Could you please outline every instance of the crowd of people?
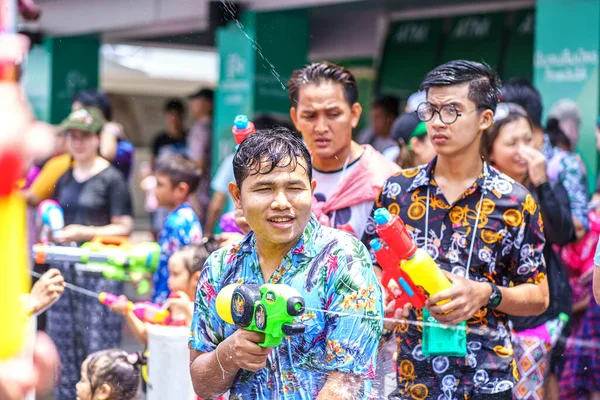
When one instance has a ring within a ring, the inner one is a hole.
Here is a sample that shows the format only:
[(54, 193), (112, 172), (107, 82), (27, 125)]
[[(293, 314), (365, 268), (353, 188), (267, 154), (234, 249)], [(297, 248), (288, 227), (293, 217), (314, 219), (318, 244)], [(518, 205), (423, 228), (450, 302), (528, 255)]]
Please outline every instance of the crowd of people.
[[(290, 124), (263, 115), (253, 118), (257, 129), (222, 161), (214, 179), (210, 179), (213, 91), (203, 88), (188, 99), (195, 123), (188, 131), (185, 126), (185, 106), (180, 100), (169, 100), (164, 108), (166, 127), (152, 142), (152, 158), (140, 183), (161, 252), (152, 287), (152, 302), (171, 311), (170, 325), (190, 327), (190, 375), (196, 394), (202, 398), (377, 399), (600, 399), (600, 333), (595, 324), (600, 313), (600, 274), (593, 274), (600, 257), (595, 251), (600, 231), (600, 191), (589, 198), (586, 167), (576, 152), (581, 118), (575, 103), (564, 99), (552, 107), (544, 124), (541, 96), (534, 86), (520, 79), (504, 82), (485, 64), (457, 59), (430, 71), (400, 114), (400, 100), (387, 95), (372, 103), (369, 129), (354, 135), (362, 113), (355, 77), (346, 68), (327, 62), (314, 63), (294, 71), (289, 81)], [(121, 124), (113, 120), (110, 102), (105, 93), (90, 90), (74, 95), (72, 112), (60, 126), (52, 156), (32, 165), (20, 188), (30, 206), (30, 239), (33, 244), (39, 231), (33, 210), (42, 200), (53, 199), (64, 209), (65, 229), (50, 240), (61, 245), (79, 245), (100, 236), (129, 236), (135, 228), (128, 185), (134, 166), (134, 149)], [(28, 314), (35, 315), (47, 310), (45, 329), (62, 359), (60, 377), (54, 389), (54, 399), (136, 399), (145, 391), (142, 368), (150, 354), (129, 354), (120, 350), (123, 319), (139, 343), (148, 345), (147, 324), (132, 311), (125, 295), (109, 307), (84, 294), (65, 289), (65, 281), (92, 292), (124, 293), (123, 283), (88, 272), (71, 263), (59, 263), (44, 273), (28, 297)], [(397, 308), (399, 288), (393, 281), (387, 288), (381, 285), (382, 268), (374, 257), (370, 241), (376, 237), (376, 210), (382, 207), (401, 218), (418, 247), (426, 250), (453, 286), (430, 296), (422, 310), (407, 304)], [(228, 284), (285, 284), (297, 290), (304, 299), (305, 312), (296, 320), (304, 325), (304, 333), (287, 337), (277, 348), (263, 347), (264, 335), (225, 322), (217, 311), (216, 295)], [(436, 352), (424, 338), (443, 334), (449, 342), (464, 343), (467, 353), (460, 355)], [(220, 219), (226, 212), (234, 215), (235, 230), (223, 229)], [(465, 328), (447, 329), (438, 324)], [(596, 135), (600, 140), (600, 119)]]

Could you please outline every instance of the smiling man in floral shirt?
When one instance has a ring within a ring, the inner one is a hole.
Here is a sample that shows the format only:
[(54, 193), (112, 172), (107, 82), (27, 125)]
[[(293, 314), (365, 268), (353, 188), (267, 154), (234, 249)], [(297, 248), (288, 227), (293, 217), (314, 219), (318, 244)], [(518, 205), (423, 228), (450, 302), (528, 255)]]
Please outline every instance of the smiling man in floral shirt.
[[(315, 186), (312, 176), (310, 156), (304, 144), (286, 128), (258, 131), (242, 142), (233, 160), (236, 183), (230, 183), (230, 192), (237, 208), (242, 210), (252, 231), (237, 244), (219, 250), (211, 255), (199, 279), (190, 339), (191, 375), (196, 392), (201, 398), (212, 398), (230, 389), (232, 399), (352, 399), (372, 398), (369, 379), (374, 377), (375, 361), (382, 328), (382, 305), (381, 294), (367, 250), (360, 241), (348, 233), (321, 226), (311, 212), (312, 197)], [(223, 321), (217, 314), (215, 300), (217, 293), (225, 286), (232, 283), (258, 284), (271, 283), (286, 284), (298, 290), (305, 300), (306, 312), (297, 320), (305, 325), (304, 334), (288, 337), (277, 348), (263, 348), (258, 345), (265, 337), (261, 334), (240, 329)]]

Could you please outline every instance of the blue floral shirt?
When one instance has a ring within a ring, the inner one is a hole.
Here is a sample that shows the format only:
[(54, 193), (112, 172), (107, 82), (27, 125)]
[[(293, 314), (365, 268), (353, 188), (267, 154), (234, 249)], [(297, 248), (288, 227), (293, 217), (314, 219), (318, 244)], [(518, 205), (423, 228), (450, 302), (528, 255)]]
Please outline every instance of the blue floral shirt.
[[(286, 284), (298, 290), (305, 300), (306, 312), (295, 321), (305, 324), (305, 334), (286, 338), (270, 355), (265, 368), (254, 373), (242, 369), (230, 390), (231, 399), (315, 399), (323, 387), (330, 372), (336, 371), (360, 376), (366, 380), (361, 398), (371, 398), (371, 380), (374, 376), (375, 362), (382, 329), (383, 306), (380, 287), (374, 274), (369, 254), (362, 242), (347, 233), (321, 226), (313, 215), (302, 235), (267, 282)], [(256, 250), (254, 233), (250, 233), (236, 245), (215, 251), (207, 261), (199, 279), (189, 343), (191, 348), (203, 352), (212, 352), (219, 343), (234, 333), (237, 327), (226, 323), (217, 315), (215, 299), (221, 288), (231, 283), (264, 284)]]
[(163, 304), (167, 299), (170, 294), (167, 283), (169, 276), (168, 265), (168, 261), (171, 255), (181, 248), (193, 243), (199, 243), (202, 239), (202, 231), (200, 223), (196, 215), (191, 206), (187, 202), (183, 204), (168, 214), (166, 218), (158, 240), (161, 250), (159, 265), (153, 276), (154, 290), (152, 301), (157, 304)]
[(547, 174), (550, 181), (555, 182), (560, 182), (567, 191), (569, 198), (572, 217), (577, 218), (581, 223), (587, 232), (589, 230), (588, 208), (587, 210), (589, 198), (587, 190), (587, 179), (584, 165), (577, 157), (574, 153), (571, 153), (557, 147), (552, 146), (548, 135), (544, 135), (544, 146), (542, 151), (547, 159)]

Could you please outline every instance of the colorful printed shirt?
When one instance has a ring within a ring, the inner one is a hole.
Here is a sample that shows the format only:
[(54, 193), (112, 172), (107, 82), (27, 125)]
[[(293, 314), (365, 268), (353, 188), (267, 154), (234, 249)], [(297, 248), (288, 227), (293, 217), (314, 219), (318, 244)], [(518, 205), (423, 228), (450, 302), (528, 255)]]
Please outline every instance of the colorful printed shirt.
[[(539, 208), (530, 193), (522, 186), (484, 162), (482, 172), (471, 187), (453, 204), (449, 204), (434, 180), (435, 158), (430, 164), (406, 170), (388, 179), (374, 207), (385, 207), (403, 220), (418, 246), (425, 249), (442, 269), (465, 276), (475, 224), (477, 228), (469, 272), (469, 279), (484, 282), (490, 282), (506, 287), (527, 283), (539, 283), (544, 279), (546, 271), (543, 257), (544, 237)], [(424, 357), (421, 350), (422, 328), (416, 325), (400, 324), (398, 330), (397, 389), (389, 399), (468, 399), (475, 395), (496, 393), (510, 390), (518, 379), (506, 314), (490, 309), (486, 306), (481, 308), (467, 323), (469, 328), (479, 331), (467, 331), (467, 357)], [(426, 211), (427, 189), (430, 193), (429, 222), (427, 243), (424, 234)], [(367, 228), (369, 233), (364, 239), (369, 241), (375, 232), (375, 224), (372, 218)], [(412, 312), (411, 320), (422, 320), (422, 311)], [(497, 333), (494, 337), (481, 331)], [(478, 214), (480, 202), (482, 206)]]
[[(296, 321), (305, 324), (305, 334), (288, 337), (269, 355), (267, 367), (254, 373), (242, 369), (230, 390), (231, 399), (315, 399), (325, 383), (329, 373), (335, 371), (354, 374), (366, 379), (362, 398), (371, 398), (370, 387), (374, 374), (377, 352), (382, 330), (383, 310), (380, 287), (374, 274), (368, 251), (359, 240), (345, 232), (321, 226), (313, 215), (300, 238), (267, 282), (285, 284), (297, 289), (304, 298), (306, 310)], [(251, 232), (239, 244), (213, 252), (206, 264), (199, 279), (189, 343), (190, 348), (203, 352), (212, 352), (218, 344), (235, 332), (236, 326), (225, 323), (217, 314), (215, 300), (217, 293), (225, 286), (232, 283), (265, 284), (256, 252), (255, 235)]]
[(168, 265), (168, 261), (171, 255), (184, 246), (194, 243), (200, 243), (202, 239), (202, 231), (201, 226), (197, 217), (191, 206), (187, 202), (183, 204), (168, 214), (166, 218), (162, 229), (159, 235), (158, 242), (161, 247), (160, 261), (158, 267), (153, 276), (154, 284), (154, 291), (152, 301), (157, 304), (163, 304), (167, 299), (170, 294), (167, 283), (169, 276)]
[(587, 188), (587, 181), (586, 174), (583, 163), (578, 159), (576, 155), (565, 150), (552, 146), (548, 135), (544, 135), (544, 146), (542, 151), (548, 161), (547, 166), (547, 174), (549, 179), (554, 182), (560, 182), (566, 190), (569, 196), (571, 211), (572, 216), (581, 222), (587, 232), (590, 228), (588, 214), (588, 204), (589, 198)]

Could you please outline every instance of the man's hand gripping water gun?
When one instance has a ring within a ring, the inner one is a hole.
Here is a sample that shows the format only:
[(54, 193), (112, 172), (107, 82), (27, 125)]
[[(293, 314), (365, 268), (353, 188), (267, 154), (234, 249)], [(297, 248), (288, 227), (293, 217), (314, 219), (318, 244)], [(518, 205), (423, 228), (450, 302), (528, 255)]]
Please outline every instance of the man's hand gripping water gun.
[(101, 273), (105, 278), (113, 280), (140, 282), (138, 288), (140, 294), (147, 293), (150, 289), (150, 285), (146, 277), (155, 271), (160, 257), (160, 247), (157, 243), (149, 242), (134, 244), (129, 243), (128, 238), (118, 237), (99, 237), (89, 242), (85, 243), (80, 247), (67, 247), (38, 244), (33, 246), (33, 250), (35, 262), (39, 264), (57, 262), (63, 262), (87, 264), (87, 271)]
[(266, 284), (262, 285), (240, 284), (242, 285), (233, 284), (225, 287), (218, 293), (216, 300), (216, 306), (218, 314), (225, 322), (237, 325), (248, 331), (252, 331), (264, 334), (264, 340), (258, 345), (266, 348), (278, 347), (286, 336), (303, 334), (305, 328), (303, 324), (293, 322), (295, 318), (302, 315), (304, 311), (304, 300), (297, 290), (289, 286), (281, 284)]
[[(395, 298), (394, 312), (408, 303), (418, 309), (422, 309), (425, 305), (427, 298), (452, 287), (452, 285), (444, 273), (437, 265), (425, 250), (417, 248), (401, 219), (395, 215), (391, 215), (385, 208), (378, 208), (373, 215), (377, 226), (376, 230), (381, 239), (373, 239), (370, 244), (383, 271), (382, 284)], [(391, 278), (398, 286), (395, 291), (390, 288)]]
[(379, 265), (382, 269), (381, 283), (383, 287), (389, 293), (388, 300), (389, 308), (386, 316), (390, 318), (395, 316), (397, 310), (404, 310), (407, 305), (421, 310), (425, 305), (427, 298), (422, 288), (416, 286), (408, 275), (401, 267), (402, 261), (379, 237), (371, 240), (370, 244)]
[[(424, 301), (426, 297), (432, 297), (453, 287), (445, 272), (440, 268), (424, 249), (417, 248), (401, 219), (395, 215), (391, 215), (385, 208), (378, 208), (373, 215), (377, 226), (377, 232), (381, 238), (389, 247), (385, 248), (381, 243), (375, 243), (374, 249), (383, 269), (387, 271), (384, 282), (389, 284), (391, 275), (403, 292), (403, 296), (396, 296), (396, 302), (410, 302), (414, 307), (421, 308), (428, 306), (423, 311), (423, 322), (429, 324), (423, 327), (422, 344), (422, 353), (426, 356), (442, 355), (447, 356), (466, 356), (466, 323), (462, 322), (459, 329), (444, 329), (430, 314), (428, 309), (450, 303), (450, 299), (446, 298), (431, 304), (431, 300)], [(398, 265), (397, 260), (403, 260)], [(399, 269), (405, 273), (398, 273)]]

